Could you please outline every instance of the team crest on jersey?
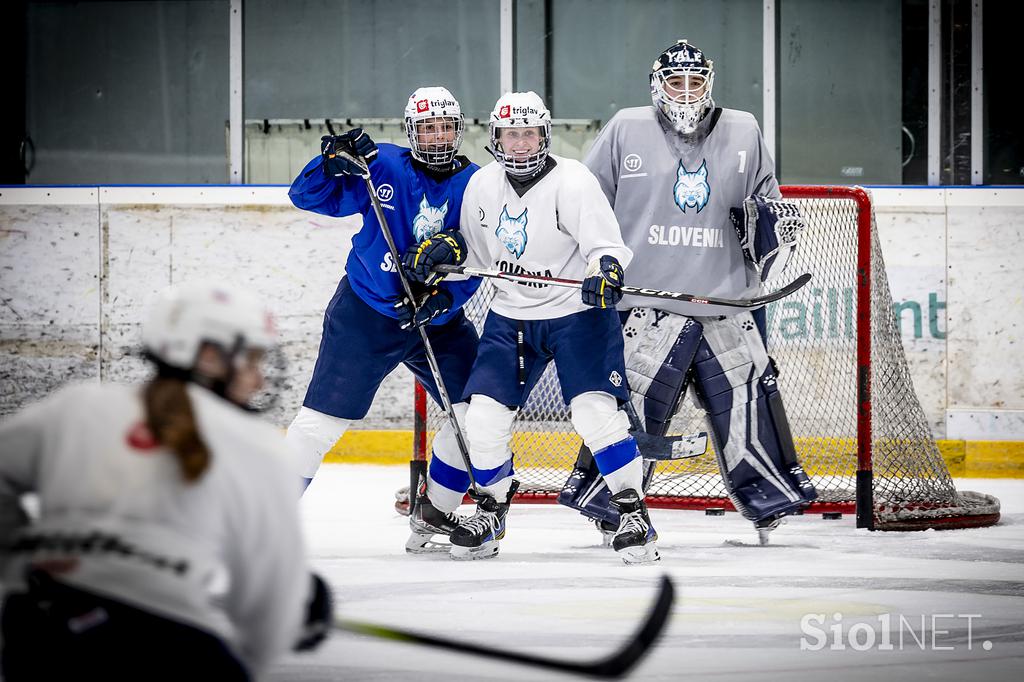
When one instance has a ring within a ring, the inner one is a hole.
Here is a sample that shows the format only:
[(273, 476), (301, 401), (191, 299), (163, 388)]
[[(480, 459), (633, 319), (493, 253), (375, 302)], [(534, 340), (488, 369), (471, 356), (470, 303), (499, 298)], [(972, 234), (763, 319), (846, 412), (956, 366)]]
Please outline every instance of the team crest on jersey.
[(425, 193), (419, 205), (419, 210), (412, 223), (414, 237), (418, 243), (434, 235), (443, 230), (444, 221), (448, 211), (448, 200), (440, 207), (434, 207), (428, 203)]
[(705, 159), (696, 171), (688, 172), (681, 159), (677, 171), (677, 179), (674, 186), (674, 198), (677, 205), (684, 213), (690, 208), (695, 208), (698, 213), (707, 205), (711, 192), (711, 188), (707, 181), (708, 174)]
[(499, 219), (499, 223), (494, 234), (508, 251), (518, 259), (525, 251), (528, 237), (526, 231), (527, 221), (527, 208), (517, 217), (510, 216), (505, 205)]

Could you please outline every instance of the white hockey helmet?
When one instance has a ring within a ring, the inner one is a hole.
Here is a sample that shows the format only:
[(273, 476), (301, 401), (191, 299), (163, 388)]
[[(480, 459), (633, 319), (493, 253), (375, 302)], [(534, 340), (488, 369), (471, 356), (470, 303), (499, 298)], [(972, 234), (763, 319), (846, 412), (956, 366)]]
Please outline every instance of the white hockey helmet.
[[(551, 138), (551, 115), (541, 98), (533, 91), (507, 93), (498, 99), (491, 113), (489, 126), (490, 132), (491, 152), (509, 175), (519, 179), (531, 178), (542, 170), (550, 150)], [(540, 146), (536, 152), (526, 157), (517, 156), (504, 149), (499, 140), (499, 130), (507, 128), (529, 128), (537, 126), (540, 138)]]
[(714, 81), (713, 62), (707, 58), (701, 50), (682, 39), (664, 51), (653, 64), (650, 79), (652, 102), (678, 133), (686, 135), (693, 132), (709, 110), (713, 108), (712, 90)]
[[(448, 89), (440, 86), (420, 87), (412, 93), (406, 106), (404, 115), (406, 131), (413, 157), (426, 165), (434, 167), (445, 167), (452, 163), (462, 142), (464, 130), (464, 119), (459, 103)], [(442, 124), (441, 132), (435, 132), (437, 128), (420, 136), (419, 126), (427, 122)], [(454, 135), (446, 134), (453, 131)]]
[(148, 317), (142, 327), (142, 341), (146, 353), (159, 363), (183, 372), (193, 372), (200, 351), (204, 344), (212, 344), (221, 350), (231, 364), (241, 360), (244, 354), (252, 350), (270, 350), (276, 336), (273, 316), (257, 297), (245, 290), (229, 284), (206, 282), (185, 282), (168, 287), (160, 292), (151, 305)]

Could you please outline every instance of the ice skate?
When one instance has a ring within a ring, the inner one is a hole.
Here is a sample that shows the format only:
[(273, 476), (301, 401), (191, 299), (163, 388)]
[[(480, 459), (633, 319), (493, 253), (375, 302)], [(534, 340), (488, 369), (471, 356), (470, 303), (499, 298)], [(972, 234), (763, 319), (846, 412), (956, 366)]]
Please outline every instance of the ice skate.
[(466, 519), (458, 514), (440, 511), (434, 506), (426, 496), (420, 496), (417, 500), (409, 519), (411, 532), (405, 546), (407, 552), (413, 554), (424, 554), (449, 552), (452, 546), (448, 543), (436, 540), (434, 536), (443, 536), (448, 537)]
[(476, 514), (467, 519), (457, 528), (451, 532), (451, 558), (457, 560), (468, 560), (492, 558), (499, 553), (499, 541), (505, 536), (505, 521), (511, 501), (518, 487), (518, 482), (513, 480), (505, 503), (500, 503), (493, 497), (485, 495), (478, 499)]
[(611, 541), (612, 547), (627, 565), (648, 563), (660, 560), (660, 555), (656, 547), (657, 534), (650, 521), (646, 505), (635, 490), (630, 488), (613, 495), (609, 502), (620, 511), (620, 524)]
[(769, 544), (769, 539), (770, 533), (780, 526), (786, 523), (785, 517), (779, 516), (770, 516), (753, 523), (757, 531), (760, 545), (764, 546)]

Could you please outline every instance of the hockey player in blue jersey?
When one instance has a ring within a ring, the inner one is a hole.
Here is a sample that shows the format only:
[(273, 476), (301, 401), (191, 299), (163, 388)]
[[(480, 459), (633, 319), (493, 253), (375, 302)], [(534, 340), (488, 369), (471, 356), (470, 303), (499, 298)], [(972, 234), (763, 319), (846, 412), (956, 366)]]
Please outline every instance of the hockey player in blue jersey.
[[(621, 225), (623, 239), (643, 268), (645, 286), (657, 289), (700, 292), (727, 298), (746, 298), (761, 293), (763, 283), (779, 277), (805, 226), (796, 205), (782, 199), (772, 160), (754, 117), (746, 112), (716, 107), (712, 97), (714, 65), (699, 48), (682, 39), (658, 56), (649, 75), (653, 106), (621, 109), (604, 128), (583, 161), (597, 177)], [(795, 513), (818, 496), (797, 459), (777, 381), (777, 372), (765, 349), (764, 313), (672, 301), (660, 302), (650, 309), (650, 300), (626, 295), (618, 307), (632, 311), (625, 328), (628, 381), (641, 403), (645, 430), (663, 436), (689, 385), (707, 416), (723, 481), (737, 509), (756, 526), (762, 543), (786, 515)], [(596, 470), (582, 457), (559, 500), (602, 522), (609, 531), (615, 527), (618, 514), (595, 493)]]
[[(422, 87), (412, 93), (405, 110), (405, 125), (410, 147), (374, 143), (366, 132), (358, 128), (322, 140), (322, 153), (309, 162), (290, 187), (289, 196), (296, 207), (331, 216), (363, 215), (363, 226), (353, 239), (345, 274), (325, 312), (320, 350), (302, 406), (287, 431), (287, 437), (308, 486), (326, 453), (352, 423), (364, 418), (383, 379), (400, 364), (405, 364), (437, 402), (441, 403), (416, 326), (426, 325), (448, 395), (460, 397), (476, 353), (478, 334), (460, 309), (479, 285), (479, 280), (417, 284), (418, 311), (405, 296), (396, 268), (357, 165), (345, 156), (365, 157), (397, 248), (401, 253), (412, 247), (459, 248), (459, 220), (464, 188), (479, 167), (457, 153), (463, 137), (464, 119), (458, 102), (445, 87)], [(434, 540), (434, 535), (448, 535), (461, 521), (455, 513), (470, 483), (453, 430), (447, 422), (434, 439), (430, 467), (425, 474), (414, 473), (410, 522), (412, 532), (405, 548), (412, 553), (447, 551), (447, 545)], [(452, 406), (461, 422), (466, 411), (466, 402)]]

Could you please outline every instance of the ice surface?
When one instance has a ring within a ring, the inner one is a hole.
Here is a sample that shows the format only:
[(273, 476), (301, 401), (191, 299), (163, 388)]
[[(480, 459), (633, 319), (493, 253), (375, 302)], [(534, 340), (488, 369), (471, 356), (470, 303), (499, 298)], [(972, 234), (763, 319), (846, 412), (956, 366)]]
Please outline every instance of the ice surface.
[[(759, 548), (753, 526), (734, 513), (710, 518), (701, 512), (652, 510), (652, 519), (659, 532), (662, 561), (652, 566), (628, 567), (600, 543), (598, 533), (573, 511), (554, 505), (514, 506), (499, 558), (458, 563), (445, 556), (406, 555), (407, 520), (393, 511), (393, 491), (408, 481), (407, 471), (399, 467), (324, 465), (302, 501), (313, 564), (333, 587), (339, 616), (546, 655), (584, 659), (598, 658), (616, 649), (645, 614), (660, 574), (669, 573), (677, 586), (677, 601), (667, 630), (654, 651), (632, 672), (631, 680), (765, 680), (1020, 680), (1024, 674), (1024, 481), (961, 479), (957, 487), (995, 494), (1004, 504), (1001, 524), (985, 529), (891, 533), (856, 530), (852, 515), (830, 522), (818, 516), (795, 517), (773, 534), (771, 545)], [(272, 680), (565, 680), (571, 676), (415, 646), (337, 633), (316, 653), (288, 658), (273, 670)], [(810, 614), (822, 615), (802, 631), (801, 620)], [(851, 634), (861, 650), (851, 648)]]

